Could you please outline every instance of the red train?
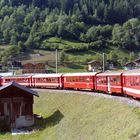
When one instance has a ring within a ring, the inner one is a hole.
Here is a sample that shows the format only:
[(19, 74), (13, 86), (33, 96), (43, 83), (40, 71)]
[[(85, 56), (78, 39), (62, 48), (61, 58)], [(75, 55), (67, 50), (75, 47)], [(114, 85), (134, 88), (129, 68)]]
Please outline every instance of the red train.
[(140, 70), (134, 70), (136, 71), (118, 72), (110, 72), (98, 73), (94, 72), (76, 73), (56, 74), (38, 74), (28, 75), (16, 76), (12, 76), (0, 77), (0, 84), (1, 86), (6, 84), (12, 81), (14, 81), (22, 85), (33, 88), (49, 88), (68, 89), (83, 90), (81, 89), (87, 90), (91, 90), (95, 91), (104, 92), (110, 94), (114, 93), (122, 95), (128, 95), (132, 96), (136, 98), (140, 98)]

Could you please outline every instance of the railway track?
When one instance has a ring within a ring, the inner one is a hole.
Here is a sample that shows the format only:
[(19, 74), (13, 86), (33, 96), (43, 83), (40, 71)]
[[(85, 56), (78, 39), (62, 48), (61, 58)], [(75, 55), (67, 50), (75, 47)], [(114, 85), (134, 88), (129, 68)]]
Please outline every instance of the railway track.
[(66, 90), (50, 89), (32, 89), (34, 90), (42, 93), (48, 93), (46, 92), (53, 93), (60, 93), (71, 94), (75, 94), (86, 95), (96, 97), (101, 97), (106, 98), (111, 100), (115, 100), (121, 102), (130, 106), (136, 107), (140, 108), (140, 101), (129, 97), (120, 96), (114, 95), (110, 95), (103, 93), (99, 93), (91, 91), (82, 91), (84, 90), (80, 91), (70, 90)]

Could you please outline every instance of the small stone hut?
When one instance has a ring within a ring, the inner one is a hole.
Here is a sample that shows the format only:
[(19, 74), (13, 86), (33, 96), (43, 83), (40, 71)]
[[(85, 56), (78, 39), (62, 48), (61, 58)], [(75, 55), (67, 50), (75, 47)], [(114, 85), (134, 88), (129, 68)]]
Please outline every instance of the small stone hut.
[(5, 122), (4, 126), (5, 125), (10, 127), (8, 128), (15, 128), (26, 127), (30, 126), (34, 124), (33, 107), (33, 96), (39, 96), (36, 91), (34, 91), (26, 87), (20, 85), (14, 82), (10, 82), (10, 83), (4, 86), (0, 87), (0, 122)]

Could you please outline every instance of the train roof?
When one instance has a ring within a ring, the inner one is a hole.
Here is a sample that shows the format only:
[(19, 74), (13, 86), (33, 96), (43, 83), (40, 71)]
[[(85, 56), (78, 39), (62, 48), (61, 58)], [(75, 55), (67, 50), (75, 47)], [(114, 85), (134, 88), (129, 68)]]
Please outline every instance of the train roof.
[(98, 76), (111, 75), (120, 75), (124, 72), (120, 71), (114, 71), (116, 72), (112, 71), (114, 72), (108, 72), (98, 73), (97, 76), (100, 75)]
[(53, 73), (51, 74), (35, 74), (31, 77), (61, 77), (63, 75), (59, 73), (60, 74)]
[(137, 70), (130, 70), (123, 72), (123, 75), (140, 75), (140, 69), (135, 69)]
[(14, 75), (10, 76), (3, 76), (1, 77), (10, 78), (8, 77), (12, 78), (16, 78), (27, 77), (31, 77), (33, 75)]
[(0, 77), (5, 76), (13, 76), (13, 72), (6, 72), (4, 73), (0, 73)]
[(96, 72), (82, 72), (80, 73), (68, 73), (62, 75), (64, 76), (94, 76), (98, 73)]

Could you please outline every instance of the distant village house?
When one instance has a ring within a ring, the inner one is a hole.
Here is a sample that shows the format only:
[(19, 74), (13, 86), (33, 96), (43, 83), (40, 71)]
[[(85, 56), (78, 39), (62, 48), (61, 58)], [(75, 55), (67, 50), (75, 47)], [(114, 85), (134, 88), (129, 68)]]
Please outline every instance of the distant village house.
[(46, 73), (46, 65), (43, 63), (37, 63), (35, 64), (31, 63), (27, 63), (23, 65), (23, 69), (22, 73)]
[(93, 60), (91, 61), (90, 61), (86, 64), (88, 64), (88, 71), (96, 71), (100, 69), (101, 69), (101, 65), (99, 61)]
[(18, 61), (14, 60), (13, 62), (12, 60), (12, 65), (13, 67), (19, 69), (17, 68), (22, 68), (22, 65), (20, 61)]
[(134, 62), (128, 62), (124, 65), (124, 69), (127, 70), (131, 70), (136, 68), (136, 63)]
[(106, 63), (107, 63), (107, 68), (110, 69), (114, 69), (115, 67), (115, 62), (113, 60), (109, 59), (108, 59)]
[(136, 67), (140, 67), (140, 58), (136, 59), (134, 62), (136, 63)]

